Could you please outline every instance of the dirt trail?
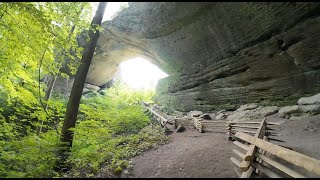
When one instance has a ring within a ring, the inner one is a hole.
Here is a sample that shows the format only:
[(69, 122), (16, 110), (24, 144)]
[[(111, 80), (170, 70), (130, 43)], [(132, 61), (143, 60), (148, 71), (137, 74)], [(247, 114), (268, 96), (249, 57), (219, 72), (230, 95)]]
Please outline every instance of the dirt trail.
[(133, 168), (122, 173), (121, 177), (138, 178), (163, 178), (167, 177), (176, 178), (193, 178), (224, 177), (238, 177), (233, 169), (234, 167), (230, 159), (232, 153), (232, 149), (235, 147), (231, 141), (228, 141), (227, 135), (219, 133), (204, 133), (202, 134), (193, 129), (186, 129), (186, 131), (179, 133), (173, 133), (170, 135), (172, 138), (172, 142), (158, 147), (157, 149), (148, 151), (138, 156), (134, 157), (131, 161), (133, 161)]
[[(228, 138), (227, 134), (217, 133), (200, 133), (196, 130), (192, 128), (187, 128), (185, 132), (171, 134), (172, 142), (160, 146), (156, 149), (147, 151), (142, 154), (131, 159), (133, 163), (132, 168), (123, 172), (121, 177), (136, 178), (162, 178), (166, 177), (177, 178), (192, 178), (225, 177), (238, 177), (234, 170), (235, 166), (230, 159), (231, 156), (235, 156), (231, 150), (237, 148)], [(281, 122), (282, 124), (276, 128), (279, 136), (272, 137), (286, 142), (281, 142), (271, 141), (272, 143), (286, 146), (297, 152), (302, 153), (313, 158), (320, 159), (320, 120), (320, 115), (304, 117), (297, 120), (289, 120), (277, 117), (276, 114), (267, 117), (267, 122)], [(295, 170), (309, 177), (319, 177), (298, 168), (292, 167)]]

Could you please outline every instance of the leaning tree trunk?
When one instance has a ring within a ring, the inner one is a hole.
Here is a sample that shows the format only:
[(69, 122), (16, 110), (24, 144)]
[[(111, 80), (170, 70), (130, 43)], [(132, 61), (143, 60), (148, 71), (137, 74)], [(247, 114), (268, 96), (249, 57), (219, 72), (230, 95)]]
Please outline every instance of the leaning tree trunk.
[[(67, 167), (66, 162), (68, 156), (71, 151), (73, 140), (73, 132), (69, 129), (75, 127), (79, 106), (80, 101), (85, 82), (86, 77), (93, 57), (95, 48), (100, 34), (98, 30), (94, 33), (90, 27), (89, 34), (90, 39), (89, 43), (85, 48), (82, 57), (80, 66), (78, 67), (74, 82), (71, 91), (68, 103), (63, 125), (61, 135), (61, 139), (63, 146), (59, 151), (59, 156), (60, 160), (58, 161), (57, 168), (60, 170), (66, 170), (70, 167)], [(105, 9), (107, 2), (100, 2), (97, 9), (96, 13), (91, 23), (91, 27), (96, 30), (97, 25), (101, 25), (102, 20)]]

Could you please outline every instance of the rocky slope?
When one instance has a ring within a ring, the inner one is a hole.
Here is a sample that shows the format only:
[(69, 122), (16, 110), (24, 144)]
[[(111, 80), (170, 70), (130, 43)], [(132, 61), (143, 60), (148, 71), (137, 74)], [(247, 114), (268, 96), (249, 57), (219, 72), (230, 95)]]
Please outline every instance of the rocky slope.
[(93, 61), (86, 81), (92, 85), (102, 86), (110, 80), (119, 63), (137, 56), (144, 56), (168, 73), (169, 77), (161, 80), (158, 85), (158, 95), (157, 100), (159, 104), (164, 104), (180, 111), (199, 110), (209, 110), (222, 108), (233, 109), (241, 104), (252, 103), (259, 103), (269, 105), (283, 105), (290, 104), (305, 94), (313, 94), (320, 91), (320, 16), (320, 3), (277, 2), (269, 3), (247, 2), (243, 3), (231, 2), (133, 2), (113, 20), (103, 24), (104, 30), (101, 34)]

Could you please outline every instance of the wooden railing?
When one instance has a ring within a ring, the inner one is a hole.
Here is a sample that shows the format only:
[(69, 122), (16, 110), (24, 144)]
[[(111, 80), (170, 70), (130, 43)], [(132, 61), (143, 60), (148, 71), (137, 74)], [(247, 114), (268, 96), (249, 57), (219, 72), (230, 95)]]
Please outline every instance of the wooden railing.
[[(242, 132), (254, 135), (256, 134), (258, 130), (261, 123), (262, 122), (226, 122), (229, 138), (231, 140), (234, 136), (236, 132)], [(265, 122), (266, 128), (265, 126), (264, 132), (266, 136), (278, 136), (278, 134), (273, 131), (279, 130), (274, 126), (280, 125), (277, 123), (269, 122)], [(279, 141), (281, 141), (277, 139), (271, 138), (272, 140)], [(271, 126), (272, 126), (274, 127), (270, 127)]]
[[(258, 130), (261, 123), (262, 122), (237, 122), (218, 120), (205, 120), (201, 118), (195, 117), (191, 117), (193, 126), (201, 133), (206, 132), (220, 132), (225, 133), (229, 135), (229, 140), (231, 140), (234, 136), (236, 132), (243, 132), (255, 135)], [(279, 134), (277, 134), (273, 131), (278, 129), (276, 129), (268, 127), (266, 127), (265, 131), (265, 135), (269, 136), (269, 135), (273, 136), (277, 136)], [(270, 122), (265, 124), (269, 126), (279, 125), (280, 124)], [(273, 140), (278, 141), (282, 141), (277, 139), (271, 138)]]
[(207, 120), (201, 119), (203, 118), (191, 117), (192, 119), (192, 123), (195, 128), (200, 132), (202, 133), (205, 132), (220, 132), (225, 133), (225, 125), (226, 121)]
[[(292, 177), (298, 178), (301, 177), (307, 177), (292, 169), (287, 166), (280, 163), (268, 156), (269, 154), (273, 155), (290, 163), (293, 165), (297, 166), (317, 175), (320, 175), (320, 161), (302, 154), (280, 146), (268, 142), (268, 138), (266, 135), (267, 128), (268, 123), (264, 119), (261, 123), (256, 133), (252, 136), (247, 133), (241, 132), (239, 131), (235, 133), (234, 137), (239, 139), (239, 141), (233, 141), (237, 146), (246, 151), (246, 153), (244, 153), (234, 149), (233, 152), (243, 160), (241, 161), (231, 156), (231, 161), (238, 166), (242, 173), (240, 177), (245, 178), (251, 177), (252, 173), (255, 172), (258, 174), (262, 173), (269, 177), (274, 178), (279, 178), (283, 176), (277, 174), (274, 168)], [(239, 142), (243, 141), (244, 143)]]
[(158, 113), (151, 108), (150, 108), (148, 103), (144, 102), (140, 103), (143, 105), (146, 110), (147, 108), (147, 111), (149, 111), (152, 117), (153, 117), (158, 121), (160, 125), (164, 127), (169, 121)]

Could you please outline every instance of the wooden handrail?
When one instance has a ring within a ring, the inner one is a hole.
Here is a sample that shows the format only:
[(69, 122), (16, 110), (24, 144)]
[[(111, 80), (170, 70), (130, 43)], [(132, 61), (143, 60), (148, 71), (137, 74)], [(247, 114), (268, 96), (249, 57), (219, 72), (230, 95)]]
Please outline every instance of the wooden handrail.
[[(255, 146), (256, 145), (251, 144), (245, 158), (246, 161), (252, 161), (254, 156)], [(258, 138), (262, 136), (263, 138), (264, 134), (261, 133), (264, 133), (265, 124), (266, 118), (264, 118), (261, 123), (261, 124), (254, 137)]]
[(249, 135), (241, 132), (237, 132), (235, 135), (236, 137), (248, 142), (268, 152), (269, 153), (289, 162), (310, 172), (320, 175), (320, 161), (318, 160), (305, 155), (288, 149), (282, 147), (263, 140)]
[[(168, 122), (168, 120), (153, 110), (149, 107), (149, 104), (143, 101), (140, 103), (146, 108), (153, 114), (155, 115), (157, 120), (160, 121), (161, 125), (165, 126), (164, 125)], [(159, 117), (160, 120), (158, 120)]]
[[(259, 124), (262, 122), (238, 122), (226, 121), (226, 123), (235, 124)], [(272, 122), (268, 122), (265, 124), (270, 125), (280, 125), (280, 123)]]
[[(240, 165), (240, 169), (244, 172), (248, 170), (250, 166), (251, 163), (253, 162), (254, 154), (256, 151), (256, 146), (252, 144), (251, 144), (246, 154), (244, 159), (243, 160)], [(256, 132), (254, 137), (258, 138), (262, 136), (262, 137), (264, 136), (265, 128), (266, 118), (264, 118), (261, 123), (258, 130)]]
[(304, 178), (306, 177), (297, 172), (283, 165), (260, 153), (256, 153), (255, 156), (259, 158), (272, 166), (293, 177), (296, 178)]
[(258, 163), (255, 162), (252, 164), (262, 172), (268, 176), (268, 177), (273, 178), (282, 178), (282, 177), (272, 171), (268, 168)]
[(254, 129), (258, 129), (259, 127), (252, 126), (248, 126), (234, 125), (230, 125), (233, 127), (243, 128)]
[(246, 151), (248, 150), (249, 146), (241, 143), (242, 142), (236, 141), (232, 142), (239, 147)]
[(146, 108), (159, 118), (160, 118), (160, 122), (163, 126), (164, 125), (166, 124), (168, 120), (166, 119), (156, 112), (149, 107), (146, 107)]

